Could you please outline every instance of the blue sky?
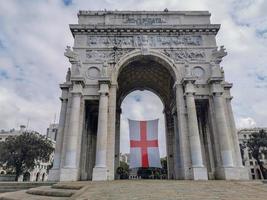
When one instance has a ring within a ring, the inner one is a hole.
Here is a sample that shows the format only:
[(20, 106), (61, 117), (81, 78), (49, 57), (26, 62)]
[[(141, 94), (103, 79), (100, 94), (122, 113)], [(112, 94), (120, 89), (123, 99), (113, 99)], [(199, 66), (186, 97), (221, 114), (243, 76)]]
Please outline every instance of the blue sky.
[[(226, 80), (235, 84), (232, 90), (233, 100), (233, 106), (237, 127), (267, 126), (267, 25), (267, 0), (259, 0), (163, 0), (159, 1), (151, 0), (100, 0), (96, 1), (88, 0), (84, 1), (80, 0), (9, 0), (0, 2), (0, 125), (0, 129), (18, 128), (19, 124), (25, 124), (30, 121), (29, 128), (45, 133), (47, 127), (54, 119), (54, 115), (59, 113), (60, 102), (58, 98), (61, 94), (58, 84), (64, 81), (66, 71), (70, 65), (63, 55), (64, 50), (67, 45), (72, 46), (73, 40), (67, 24), (77, 23), (77, 10), (97, 10), (101, 9), (116, 10), (163, 10), (167, 8), (171, 10), (208, 10), (212, 13), (211, 22), (221, 24), (221, 29), (217, 36), (218, 46), (222, 45), (226, 47), (228, 54), (222, 62), (222, 66), (225, 70)], [(142, 105), (146, 105), (151, 101), (153, 95), (147, 93), (139, 94), (139, 99), (134, 95), (128, 96), (122, 104), (130, 108), (125, 110), (139, 109), (139, 113), (126, 112), (122, 117), (130, 116), (134, 117), (147, 112)], [(159, 117), (162, 111), (153, 109), (148, 112), (155, 112)], [(161, 104), (154, 100), (156, 106)]]

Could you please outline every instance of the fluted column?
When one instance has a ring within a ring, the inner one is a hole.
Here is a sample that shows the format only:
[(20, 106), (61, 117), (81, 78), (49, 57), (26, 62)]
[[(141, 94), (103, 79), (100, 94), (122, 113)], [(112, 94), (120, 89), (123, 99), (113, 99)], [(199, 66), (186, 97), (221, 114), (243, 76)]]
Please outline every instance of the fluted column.
[(178, 174), (182, 174), (181, 178), (186, 179), (190, 179), (190, 170), (189, 172), (190, 166), (190, 152), (188, 138), (188, 131), (186, 115), (186, 110), (185, 106), (184, 93), (182, 84), (175, 83), (176, 94), (176, 98), (177, 116), (177, 125), (179, 136), (180, 159), (181, 163), (181, 168), (177, 169), (181, 172)]
[(230, 144), (230, 137), (229, 139), (230, 132), (228, 127), (227, 124), (225, 113), (225, 102), (224, 104), (225, 98), (223, 97), (223, 93), (219, 92), (215, 92), (213, 95), (214, 106), (215, 112), (216, 122), (218, 134), (219, 139), (220, 147), (222, 162), (222, 166), (225, 167), (234, 167), (232, 155), (232, 150)]
[(64, 138), (65, 154), (63, 162), (63, 166), (61, 166), (60, 179), (60, 181), (75, 181), (79, 179), (79, 155), (77, 155), (81, 152), (79, 150), (80, 148), (78, 144), (79, 144), (79, 140), (81, 139), (80, 130), (80, 126), (81, 104), (81, 98), (83, 85), (79, 82), (74, 82), (73, 84), (73, 88), (71, 92), (71, 102), (68, 125), (68, 129)]
[(236, 165), (239, 167), (244, 167), (242, 161), (240, 149), (238, 137), (236, 128), (235, 123), (234, 117), (232, 109), (231, 100), (233, 98), (229, 98), (227, 99), (226, 100), (226, 106), (228, 110), (229, 119), (232, 132), (232, 134), (234, 142), (235, 155)]
[(203, 167), (203, 160), (201, 150), (200, 135), (199, 137), (198, 123), (197, 119), (195, 103), (194, 96), (192, 93), (188, 93), (187, 95), (186, 93), (186, 101), (188, 116), (189, 135), (190, 147), (191, 152), (192, 166), (195, 167)]
[(110, 88), (109, 93), (108, 106), (109, 104), (108, 113), (108, 126), (107, 153), (107, 166), (109, 174), (108, 175), (109, 180), (114, 180), (115, 171), (114, 167), (115, 161), (114, 163), (115, 155), (115, 148), (116, 140), (115, 142), (116, 135), (115, 137), (116, 132), (115, 128), (116, 120), (116, 99), (117, 85), (111, 85)]
[[(120, 163), (119, 164), (120, 154), (120, 122), (121, 110), (122, 109), (118, 108), (116, 110), (116, 115), (115, 132), (115, 165), (114, 163), (115, 173), (117, 169), (118, 168)], [(117, 173), (116, 172), (116, 176), (117, 180), (119, 178)]]
[(67, 100), (68, 92), (68, 87), (65, 88), (61, 87), (62, 91), (61, 104), (61, 109), (60, 113), (58, 130), (57, 134), (55, 151), (54, 156), (53, 167), (49, 172), (48, 180), (53, 181), (59, 181), (60, 177), (60, 165), (62, 153), (63, 142), (64, 134), (64, 130), (66, 118), (67, 105), (68, 99)]
[(108, 116), (108, 102), (109, 84), (105, 82), (100, 82), (100, 87), (99, 94), (100, 92), (99, 105), (98, 121), (97, 136), (96, 157), (95, 166), (93, 170), (93, 180), (107, 180), (107, 166), (106, 162), (107, 152), (107, 146)]
[(207, 174), (207, 170), (205, 166), (204, 168), (203, 161), (202, 152), (198, 124), (196, 108), (195, 104), (194, 91), (195, 91), (194, 86), (192, 81), (187, 81), (185, 87), (186, 102), (187, 108), (188, 121), (189, 133), (189, 139), (191, 156), (193, 175), (193, 179), (196, 180), (206, 180), (208, 179)]

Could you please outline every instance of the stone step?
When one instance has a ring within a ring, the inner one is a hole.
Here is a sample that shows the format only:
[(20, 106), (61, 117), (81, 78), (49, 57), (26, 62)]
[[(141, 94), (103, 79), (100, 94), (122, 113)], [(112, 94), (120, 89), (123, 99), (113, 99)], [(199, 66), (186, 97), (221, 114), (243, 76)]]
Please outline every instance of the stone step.
[(78, 185), (70, 184), (66, 184), (58, 183), (60, 184), (55, 184), (51, 186), (52, 188), (57, 189), (66, 189), (75, 190), (79, 190), (85, 186), (83, 185)]
[(0, 194), (0, 200), (67, 200), (70, 198), (66, 197), (59, 197), (43, 196), (39, 196), (26, 193), (26, 190), (22, 190), (20, 191), (12, 192)]
[(19, 186), (23, 185), (23, 186), (27, 185), (30, 186), (34, 186), (38, 187), (39, 186), (52, 185), (56, 183), (57, 182), (50, 182), (46, 181), (48, 182), (0, 182), (0, 187), (5, 186)]
[(45, 196), (62, 197), (71, 197), (76, 191), (77, 190), (65, 189), (55, 189), (49, 186), (40, 186), (42, 187), (34, 188), (30, 189), (26, 191), (26, 193), (34, 195)]
[(24, 190), (37, 187), (44, 186), (49, 186), (55, 183), (49, 182), (39, 182), (41, 183), (35, 182), (0, 182), (0, 193), (9, 192), (11, 192), (15, 191)]

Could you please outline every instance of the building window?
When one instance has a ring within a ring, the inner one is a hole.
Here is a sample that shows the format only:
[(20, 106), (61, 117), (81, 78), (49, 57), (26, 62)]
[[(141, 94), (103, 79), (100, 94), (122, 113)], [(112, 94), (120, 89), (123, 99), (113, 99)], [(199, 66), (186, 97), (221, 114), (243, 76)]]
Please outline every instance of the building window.
[(253, 161), (250, 161), (250, 166), (253, 166)]
[(252, 156), (250, 152), (249, 155), (249, 159), (252, 159)]
[(245, 133), (244, 136), (245, 140), (247, 137), (247, 135)]
[(255, 172), (253, 168), (251, 169), (251, 173), (254, 173)]
[(252, 175), (252, 179), (255, 179), (255, 175)]

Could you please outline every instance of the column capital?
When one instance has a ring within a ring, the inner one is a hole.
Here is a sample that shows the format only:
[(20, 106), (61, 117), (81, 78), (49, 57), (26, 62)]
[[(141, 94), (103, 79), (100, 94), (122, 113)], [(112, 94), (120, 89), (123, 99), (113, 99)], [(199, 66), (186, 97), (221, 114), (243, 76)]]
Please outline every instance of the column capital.
[(109, 93), (109, 88), (110, 84), (106, 82), (100, 82), (99, 85), (100, 83), (99, 87), (99, 91), (97, 92), (101, 95), (105, 95), (106, 97)]
[(221, 95), (224, 93), (224, 89), (222, 85), (220, 84), (222, 83), (215, 82), (211, 84), (211, 93), (216, 96)]
[(83, 84), (82, 86), (81, 82), (74, 82), (73, 85), (73, 87), (71, 91), (72, 94), (77, 94), (81, 95), (83, 92)]
[(195, 87), (194, 82), (196, 82), (191, 80), (189, 81), (184, 82), (185, 90), (185, 95), (189, 95), (190, 94), (194, 95), (195, 93)]

